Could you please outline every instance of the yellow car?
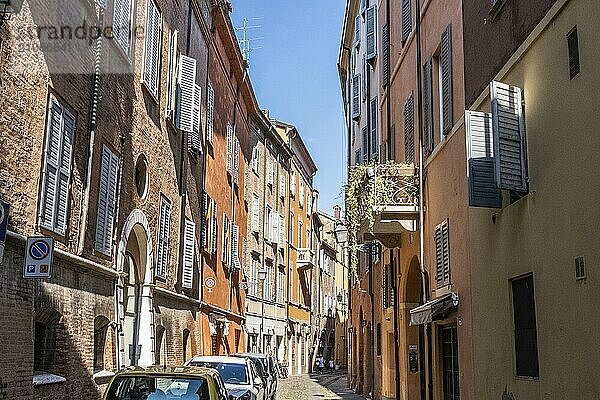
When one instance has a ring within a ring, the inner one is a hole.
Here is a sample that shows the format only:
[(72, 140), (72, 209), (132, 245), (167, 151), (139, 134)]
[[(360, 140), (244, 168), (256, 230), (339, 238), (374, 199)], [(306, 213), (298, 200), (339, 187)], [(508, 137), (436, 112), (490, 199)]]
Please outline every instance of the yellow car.
[(153, 366), (149, 367), (129, 367), (118, 372), (112, 379), (104, 395), (103, 400), (228, 400), (227, 390), (218, 372), (213, 369), (196, 367), (174, 367)]

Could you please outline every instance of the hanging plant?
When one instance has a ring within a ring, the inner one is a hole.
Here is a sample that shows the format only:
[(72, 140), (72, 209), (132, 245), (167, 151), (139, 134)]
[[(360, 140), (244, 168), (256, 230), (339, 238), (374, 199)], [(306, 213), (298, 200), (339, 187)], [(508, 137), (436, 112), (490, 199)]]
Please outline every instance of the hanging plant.
[(348, 181), (345, 187), (345, 210), (346, 226), (348, 230), (348, 242), (350, 253), (350, 270), (356, 278), (358, 261), (357, 244), (359, 231), (367, 229), (372, 234), (376, 218), (388, 205), (415, 204), (418, 194), (418, 178), (415, 173), (414, 165), (389, 161), (384, 164), (372, 162), (349, 167), (348, 174)]

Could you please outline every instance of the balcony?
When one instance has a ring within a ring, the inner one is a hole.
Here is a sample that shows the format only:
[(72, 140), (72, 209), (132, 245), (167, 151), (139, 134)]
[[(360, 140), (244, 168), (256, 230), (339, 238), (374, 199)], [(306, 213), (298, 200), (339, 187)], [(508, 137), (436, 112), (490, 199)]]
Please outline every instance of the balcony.
[(296, 266), (298, 270), (307, 270), (313, 268), (315, 265), (315, 256), (314, 252), (310, 249), (306, 248), (301, 248), (297, 250)]
[(418, 227), (419, 211), (419, 181), (418, 172), (413, 164), (401, 164), (393, 162), (383, 164), (375, 163), (351, 167), (349, 178), (349, 182), (346, 188), (346, 207), (348, 223), (354, 226), (348, 232), (354, 231), (358, 237), (367, 240), (378, 239), (393, 246), (399, 239), (398, 233), (405, 231), (416, 231)]

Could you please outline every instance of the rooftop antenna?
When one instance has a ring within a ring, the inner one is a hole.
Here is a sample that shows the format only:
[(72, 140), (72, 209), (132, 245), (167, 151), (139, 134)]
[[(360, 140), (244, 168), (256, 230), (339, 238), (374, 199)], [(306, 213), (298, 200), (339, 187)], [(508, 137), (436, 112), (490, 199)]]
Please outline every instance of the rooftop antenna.
[(252, 38), (248, 38), (248, 30), (251, 29), (261, 28), (261, 25), (250, 25), (251, 21), (255, 21), (264, 19), (264, 17), (255, 17), (251, 18), (245, 17), (243, 20), (243, 26), (236, 28), (236, 31), (242, 31), (242, 39), (239, 40), (239, 43), (244, 59), (249, 62), (249, 57), (251, 52), (258, 49), (260, 49), (263, 47), (253, 47), (252, 44), (253, 41), (264, 40), (264, 37)]

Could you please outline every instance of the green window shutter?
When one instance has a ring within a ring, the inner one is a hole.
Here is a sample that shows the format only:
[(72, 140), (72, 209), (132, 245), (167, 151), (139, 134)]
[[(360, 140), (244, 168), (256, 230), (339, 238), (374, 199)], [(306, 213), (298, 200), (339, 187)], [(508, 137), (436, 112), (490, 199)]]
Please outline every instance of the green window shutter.
[(407, 41), (410, 34), (412, 30), (412, 19), (411, 0), (402, 0), (401, 13), (401, 27), (402, 31), (401, 40), (403, 43)]
[(183, 257), (182, 276), (181, 283), (183, 288), (192, 288), (193, 279), (195, 244), (195, 224), (193, 221), (186, 219), (185, 222), (184, 236)]
[(429, 155), (433, 152), (434, 146), (434, 138), (433, 115), (434, 110), (433, 107), (433, 98), (432, 75), (432, 63), (431, 58), (426, 61), (426, 63), (423, 68), (424, 76), (424, 83), (423, 88), (424, 92), (423, 97), (424, 102), (423, 107), (424, 122), (423, 126), (424, 130), (423, 134), (424, 138), (425, 155)]
[(383, 26), (382, 35), (382, 50), (383, 54), (382, 61), (382, 76), (381, 83), (383, 87), (388, 86), (390, 79), (390, 56), (389, 47), (390, 43), (389, 42), (390, 38), (389, 33), (389, 28), (388, 24)]
[(111, 248), (114, 219), (115, 206), (119, 161), (116, 155), (110, 151), (108, 147), (103, 145), (102, 160), (100, 175), (100, 181), (98, 202), (96, 227), (95, 250), (107, 255), (111, 255)]
[(114, 4), (113, 25), (113, 33), (114, 37), (126, 54), (129, 55), (130, 50), (131, 30), (131, 22), (132, 0), (115, 0)]
[(377, 55), (376, 30), (376, 6), (370, 6), (366, 11), (366, 59), (370, 61), (370, 60), (374, 59)]
[(196, 59), (182, 55), (181, 54), (179, 62), (179, 72), (178, 83), (179, 89), (178, 100), (177, 127), (181, 130), (190, 133), (194, 131), (194, 114), (196, 78)]
[(442, 99), (443, 127), (442, 127), (444, 135), (448, 135), (451, 131), (454, 125), (453, 114), (453, 102), (452, 51), (452, 32), (451, 25), (448, 26), (441, 36), (440, 66), (441, 70), (442, 88)]
[(360, 81), (361, 75), (356, 73), (352, 81), (352, 118), (357, 120), (360, 116)]
[(405, 162), (410, 164), (415, 162), (415, 139), (414, 124), (415, 120), (414, 115), (414, 97), (412, 93), (411, 93), (404, 106), (404, 133), (405, 155)]
[(524, 119), (522, 108), (522, 92), (520, 88), (512, 86), (499, 82), (493, 81), (490, 86), (494, 140), (494, 145), (496, 182), (501, 189), (527, 192), (527, 185), (525, 168), (526, 164), (524, 140), (525, 136)]
[(492, 126), (492, 118), (490, 114), (472, 111), (465, 111), (467, 153), (469, 194), (469, 206), (501, 208), (501, 193), (496, 184), (495, 177), (495, 168)]
[(170, 233), (171, 209), (171, 203), (161, 194), (160, 205), (158, 235), (157, 260), (156, 275), (164, 279), (167, 275), (167, 269), (168, 265)]
[(214, 114), (214, 91), (212, 86), (209, 82), (207, 90), (207, 101), (206, 124), (206, 138), (209, 143), (213, 143), (213, 136)]
[(371, 140), (371, 154), (376, 160), (378, 153), (378, 145), (379, 141), (378, 128), (378, 99), (379, 98), (375, 97), (371, 99), (370, 107), (371, 107), (370, 117), (371, 121), (370, 120)]
[(450, 283), (450, 259), (449, 236), (449, 228), (448, 220), (435, 227), (435, 235), (434, 237), (435, 241), (436, 261), (436, 282), (438, 287), (446, 285)]

